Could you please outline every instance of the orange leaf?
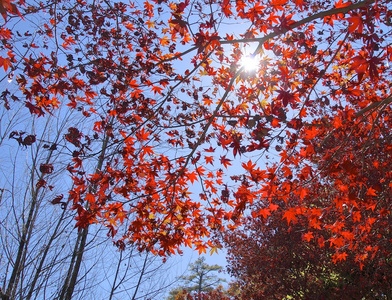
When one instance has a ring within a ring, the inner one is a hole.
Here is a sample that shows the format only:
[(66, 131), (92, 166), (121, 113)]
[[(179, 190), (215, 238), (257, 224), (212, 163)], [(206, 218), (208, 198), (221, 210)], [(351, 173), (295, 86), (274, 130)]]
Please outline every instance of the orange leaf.
[(287, 218), (286, 219), (288, 223), (289, 225), (291, 221), (295, 222), (297, 220), (296, 215), (296, 210), (291, 208), (289, 210), (285, 212), (283, 218)]
[(357, 30), (360, 33), (364, 32), (363, 31), (363, 22), (361, 16), (357, 15), (354, 15), (354, 16), (347, 18), (347, 19), (350, 24), (349, 29), (348, 27), (349, 32), (353, 32)]
[(302, 201), (306, 196), (308, 193), (307, 189), (303, 188), (301, 190), (300, 197)]
[(189, 173), (188, 172), (187, 177), (191, 182), (193, 185), (194, 181), (198, 181), (197, 175), (196, 171), (191, 172), (193, 173)]
[(348, 256), (346, 252), (342, 252), (344, 253), (338, 253), (334, 254), (332, 258), (334, 259), (332, 260), (335, 264), (336, 263), (339, 261), (339, 262), (343, 260), (346, 260), (347, 256)]
[(231, 165), (230, 161), (232, 160), (226, 158), (226, 156), (221, 156), (220, 161), (224, 166), (227, 170), (227, 167)]
[(338, 2), (335, 2), (335, 7), (337, 8), (341, 8), (346, 7), (352, 4), (352, 2), (351, 1), (345, 2), (343, 4), (343, 0), (339, 0)]
[(249, 160), (247, 164), (243, 163), (242, 162), (242, 167), (246, 170), (250, 172), (254, 170), (256, 166), (256, 164), (253, 164), (251, 160)]
[(260, 215), (261, 215), (265, 218), (267, 218), (270, 214), (271, 216), (270, 209), (266, 208), (262, 209), (260, 209), (259, 214)]
[(138, 132), (136, 133), (137, 139), (140, 141), (146, 141), (149, 135), (149, 132), (145, 132), (144, 128), (143, 128)]
[(161, 45), (166, 46), (170, 44), (170, 41), (168, 37), (166, 36), (164, 36), (164, 37), (160, 39), (160, 41)]
[(209, 98), (204, 98), (203, 101), (203, 105), (207, 105), (208, 106), (212, 104), (214, 102)]
[(207, 164), (209, 164), (213, 165), (213, 162), (214, 160), (212, 156), (205, 156), (206, 165)]
[(289, 1), (287, 0), (271, 0), (270, 3), (271, 5), (276, 6), (280, 6), (285, 4)]
[(377, 196), (377, 195), (376, 192), (375, 194), (376, 190), (372, 188), (369, 188), (367, 191), (366, 195), (373, 196)]
[(313, 233), (309, 231), (303, 235), (303, 239), (307, 241), (308, 242), (312, 239), (314, 238)]
[(153, 86), (151, 90), (154, 92), (154, 95), (157, 93), (161, 95), (162, 95), (162, 92), (163, 88), (158, 86)]
[(269, 207), (270, 211), (276, 211), (277, 210), (279, 206), (275, 204), (271, 203), (270, 203)]

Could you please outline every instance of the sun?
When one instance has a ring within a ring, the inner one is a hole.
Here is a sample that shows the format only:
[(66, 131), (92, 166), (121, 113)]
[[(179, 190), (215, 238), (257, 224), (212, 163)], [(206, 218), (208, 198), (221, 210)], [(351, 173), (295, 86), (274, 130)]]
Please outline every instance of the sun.
[(256, 71), (259, 68), (260, 58), (258, 55), (254, 56), (250, 55), (246, 55), (241, 58), (239, 64), (240, 62), (240, 66), (244, 68), (245, 71), (250, 72)]

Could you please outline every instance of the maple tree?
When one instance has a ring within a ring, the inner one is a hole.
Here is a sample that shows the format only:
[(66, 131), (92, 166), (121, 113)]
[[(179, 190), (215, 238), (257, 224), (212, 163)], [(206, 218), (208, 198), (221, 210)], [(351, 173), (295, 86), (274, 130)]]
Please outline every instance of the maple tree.
[[(390, 247), (384, 249), (378, 253), (372, 253), (371, 262), (359, 265), (354, 255), (337, 256), (333, 244), (326, 241), (338, 240), (335, 233), (327, 227), (319, 228), (316, 240), (313, 231), (313, 223), (303, 216), (297, 216), (295, 222), (282, 222), (286, 209), (292, 205), (289, 201), (287, 205), (283, 204), (281, 210), (272, 212), (269, 217), (265, 218), (261, 215), (255, 218), (250, 215), (242, 228), (226, 234), (225, 245), (228, 251), (228, 268), (238, 287), (239, 292), (236, 299), (335, 299), (339, 298), (348, 299), (388, 299), (390, 295), (390, 280), (392, 275), (390, 265), (391, 260)], [(390, 240), (390, 235), (384, 234), (381, 239)], [(348, 235), (348, 231), (342, 231), (342, 236)], [(263, 209), (263, 205), (259, 205), (258, 209)]]
[[(66, 299), (67, 291), (73, 290), (71, 299), (85, 299), (87, 294), (92, 298), (115, 299), (124, 295), (144, 298), (148, 296), (156, 298), (170, 282), (171, 276), (162, 277), (162, 273), (167, 271), (172, 267), (170, 262), (163, 264), (162, 259), (147, 252), (139, 253), (136, 246), (129, 245), (126, 250), (120, 252), (113, 246), (111, 238), (107, 236), (107, 229), (99, 225), (89, 229), (83, 252), (79, 253), (83, 231), (78, 231), (74, 226), (75, 211), (68, 209), (64, 193), (69, 187), (64, 165), (67, 160), (67, 152), (62, 136), (68, 132), (67, 127), (75, 125), (76, 120), (71, 113), (61, 117), (59, 111), (53, 112), (52, 116), (28, 122), (24, 110), (1, 111), (0, 140), (1, 151), (0, 158), (0, 220), (0, 274), (1, 282), (0, 299)], [(72, 285), (71, 278), (78, 270), (77, 281)], [(84, 261), (77, 267), (75, 263), (80, 255)], [(42, 183), (48, 188), (43, 190)], [(62, 182), (60, 188), (57, 182)]]
[[(304, 217), (313, 223), (307, 239), (318, 239), (318, 226), (326, 226), (336, 234), (327, 240), (336, 251), (334, 261), (341, 262), (352, 252), (360, 267), (382, 249), (378, 228), (387, 228), (389, 214), (390, 172), (387, 159), (390, 151), (391, 55), (391, 9), (389, 1), (316, 1), (296, 0), (242, 1), (185, 1), (177, 3), (161, 0), (132, 3), (101, 1), (45, 1), (38, 3), (2, 0), (0, 6), (4, 21), (0, 28), (2, 81), (12, 81), (13, 89), (6, 87), (1, 95), (4, 110), (12, 110), (18, 103), (35, 119), (46, 118), (65, 105), (83, 121), (67, 128), (63, 141), (69, 157), (66, 168), (73, 187), (60, 199), (53, 200), (53, 205), (63, 205), (77, 212), (76, 226), (80, 231), (80, 250), (84, 249), (89, 227), (95, 223), (104, 224), (120, 250), (130, 244), (163, 256), (179, 251), (180, 245), (193, 246), (201, 253), (218, 246), (213, 239), (227, 229), (231, 230), (241, 225), (243, 213), (259, 200), (268, 204), (253, 214), (267, 217), (275, 210), (285, 210), (281, 218), (290, 225)], [(259, 59), (257, 71), (246, 71), (240, 62), (246, 55)], [(27, 147), (35, 142), (29, 133), (23, 134), (11, 136), (22, 146)], [(44, 177), (57, 170), (50, 161), (40, 166), (39, 170)], [(117, 234), (125, 219), (130, 221), (125, 234)], [(321, 205), (312, 201), (324, 197), (329, 199)], [(287, 207), (283, 204), (294, 198), (295, 205)], [(266, 167), (260, 163), (261, 158), (271, 161)], [(48, 189), (43, 177), (39, 188)], [(77, 267), (70, 280), (76, 283)], [(192, 196), (197, 184), (201, 192)], [(83, 256), (78, 256), (76, 265), (80, 265)], [(36, 17), (43, 21), (37, 26)], [(275, 163), (271, 156), (279, 156)]]

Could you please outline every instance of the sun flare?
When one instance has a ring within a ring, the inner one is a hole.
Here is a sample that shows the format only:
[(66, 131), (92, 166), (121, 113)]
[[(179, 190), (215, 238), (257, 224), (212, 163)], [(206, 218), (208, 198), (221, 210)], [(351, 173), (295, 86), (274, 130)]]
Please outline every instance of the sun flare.
[(243, 56), (240, 61), (240, 66), (244, 68), (246, 72), (247, 71), (250, 72), (255, 71), (259, 68), (260, 58), (259, 56), (254, 56), (246, 55), (248, 56)]

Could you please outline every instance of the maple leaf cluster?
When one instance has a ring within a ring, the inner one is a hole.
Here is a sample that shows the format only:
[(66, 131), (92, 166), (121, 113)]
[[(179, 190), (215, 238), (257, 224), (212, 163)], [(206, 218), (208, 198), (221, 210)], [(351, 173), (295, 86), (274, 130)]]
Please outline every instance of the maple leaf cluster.
[[(5, 22), (0, 27), (1, 50), (0, 66), (14, 88), (8, 88), (0, 95), (5, 110), (12, 110), (20, 103), (33, 118), (48, 118), (58, 111), (75, 113), (75, 125), (64, 130), (62, 144), (69, 157), (66, 167), (72, 186), (60, 203), (77, 212), (76, 227), (83, 229), (97, 222), (107, 226), (109, 234), (122, 249), (128, 243), (162, 256), (177, 252), (182, 245), (195, 247), (200, 253), (217, 246), (216, 238), (244, 223), (247, 214), (267, 220), (279, 217), (289, 230), (300, 225), (304, 228), (303, 240), (322, 249), (328, 243), (332, 263), (343, 263), (350, 256), (362, 270), (371, 259), (388, 256), (391, 186), (391, 83), (391, 9), (389, 1), (242, 1), (185, 1), (177, 3), (164, 0), (133, 3), (76, 0), (65, 2), (42, 2), (35, 5), (2, 0), (0, 7)], [(239, 63), (250, 48), (253, 57), (261, 57), (257, 71), (247, 72)], [(30, 25), (38, 15), (49, 19), (37, 31), (16, 26), (20, 21)], [(25, 147), (37, 141), (31, 135), (23, 139), (20, 134), (12, 137)], [(48, 161), (39, 170), (47, 176), (58, 169)], [(131, 223), (120, 236), (119, 230), (126, 219)], [(50, 142), (52, 152), (58, 148), (58, 140)]]

